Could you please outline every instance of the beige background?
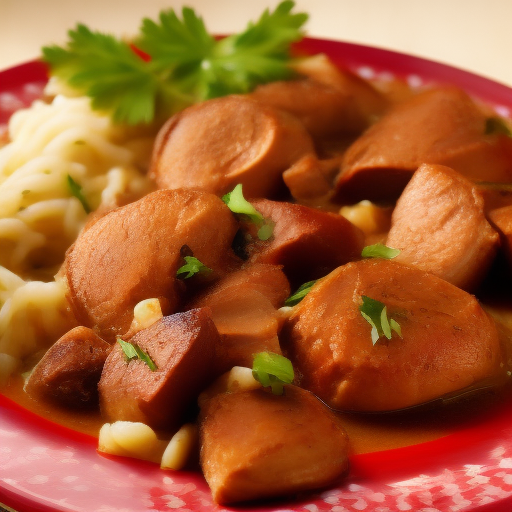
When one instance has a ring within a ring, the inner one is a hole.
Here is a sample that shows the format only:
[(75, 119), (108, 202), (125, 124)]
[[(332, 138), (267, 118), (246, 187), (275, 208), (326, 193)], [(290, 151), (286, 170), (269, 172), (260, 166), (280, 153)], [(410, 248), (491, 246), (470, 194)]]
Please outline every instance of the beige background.
[[(512, 86), (512, 0), (296, 0), (297, 9), (311, 13), (307, 28), (309, 35), (360, 43), (411, 53), (450, 64), (479, 73)], [(256, 19), (265, 7), (276, 5), (278, 0), (155, 0), (0, 0), (0, 69), (37, 57), (41, 45), (53, 43), (63, 43), (66, 39), (66, 31), (79, 21), (87, 24), (90, 28), (120, 35), (129, 35), (136, 31), (143, 16), (155, 19), (159, 10), (172, 7), (179, 8), (184, 3), (195, 8), (203, 17), (209, 30), (215, 33), (227, 33), (241, 30), (250, 19)]]

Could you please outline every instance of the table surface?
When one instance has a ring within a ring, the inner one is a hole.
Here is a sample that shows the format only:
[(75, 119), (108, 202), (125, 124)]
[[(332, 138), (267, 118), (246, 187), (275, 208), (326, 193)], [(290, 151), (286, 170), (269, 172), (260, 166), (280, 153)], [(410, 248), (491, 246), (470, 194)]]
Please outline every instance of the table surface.
[[(296, 11), (307, 11), (311, 15), (306, 28), (308, 35), (365, 44), (400, 51), (450, 64), (488, 77), (512, 86), (512, 0), (296, 0)], [(143, 17), (156, 18), (160, 10), (170, 8), (180, 9), (183, 3), (194, 8), (202, 15), (208, 29), (213, 33), (228, 33), (242, 30), (248, 21), (257, 19), (264, 8), (277, 6), (278, 0), (142, 0), (0, 0), (0, 70), (39, 56), (41, 46), (55, 43), (62, 44), (67, 40), (66, 31), (80, 22), (87, 24), (90, 28), (119, 35), (130, 35), (136, 32)]]

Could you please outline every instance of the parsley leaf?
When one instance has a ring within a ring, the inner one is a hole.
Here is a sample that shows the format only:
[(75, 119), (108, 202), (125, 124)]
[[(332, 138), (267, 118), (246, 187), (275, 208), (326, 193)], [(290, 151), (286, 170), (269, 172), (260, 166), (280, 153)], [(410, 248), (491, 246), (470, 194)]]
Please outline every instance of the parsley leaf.
[(274, 222), (264, 218), (262, 214), (256, 210), (252, 204), (245, 199), (242, 188), (242, 184), (237, 184), (233, 190), (222, 197), (224, 202), (233, 213), (246, 216), (250, 221), (259, 226), (258, 234), (258, 238), (263, 241), (270, 239), (273, 234)]
[(364, 258), (375, 258), (392, 259), (396, 257), (400, 252), (400, 250), (389, 247), (381, 243), (378, 243), (373, 245), (367, 246), (363, 248), (361, 255)]
[(192, 256), (184, 256), (185, 264), (178, 269), (176, 274), (179, 279), (186, 279), (190, 278), (199, 273), (206, 274), (212, 272), (212, 269), (203, 264), (200, 260)]
[(255, 379), (265, 387), (272, 387), (272, 394), (282, 395), (284, 391), (283, 384), (289, 384), (293, 382), (294, 376), (294, 372), (292, 364), (290, 360), (281, 355), (269, 352), (262, 352), (254, 355), (252, 372)]
[(67, 182), (69, 190), (72, 196), (73, 196), (79, 200), (85, 212), (88, 214), (92, 211), (82, 191), (82, 188), (68, 173), (67, 178)]
[(303, 284), (298, 288), (296, 292), (286, 299), (284, 305), (287, 306), (294, 306), (297, 304), (308, 294), (312, 287), (316, 283), (316, 279)]
[(149, 355), (140, 348), (137, 344), (133, 344), (125, 341), (118, 336), (117, 341), (120, 345), (127, 360), (128, 361), (135, 359), (139, 359), (145, 363), (149, 367), (151, 371), (156, 371), (157, 367), (156, 365)]
[(512, 132), (503, 119), (496, 117), (491, 117), (486, 119), (485, 128), (484, 134), (489, 135), (496, 134), (501, 135), (505, 135), (512, 138)]
[(362, 317), (372, 326), (371, 335), (373, 345), (375, 345), (381, 336), (385, 336), (387, 339), (391, 339), (393, 330), (402, 338), (400, 325), (393, 319), (388, 319), (387, 312), (387, 307), (381, 302), (366, 296), (362, 296), (363, 303), (359, 308)]
[(242, 188), (242, 184), (237, 184), (233, 190), (222, 197), (223, 201), (233, 213), (246, 215), (253, 223), (260, 223), (264, 221), (264, 217), (256, 210), (252, 204), (245, 199)]
[(51, 74), (65, 81), (73, 88), (92, 99), (92, 107), (97, 110), (107, 110), (112, 112), (112, 117), (115, 122), (125, 122), (129, 124), (146, 123), (153, 119), (155, 112), (155, 103), (161, 87), (158, 78), (152, 71), (152, 66), (134, 53), (128, 44), (110, 35), (92, 31), (83, 24), (78, 24), (76, 29), (68, 31), (69, 41), (67, 47), (50, 46), (42, 48), (43, 58), (50, 66)]
[[(174, 10), (162, 11), (157, 22), (145, 18), (142, 23), (135, 49), (128, 43), (111, 35), (93, 31), (83, 24), (68, 32), (69, 41), (66, 47), (47, 46), (42, 49), (44, 61), (50, 66), (50, 73), (67, 82), (69, 86), (92, 98), (92, 108), (111, 111), (114, 121), (132, 124), (153, 122), (157, 112), (164, 118), (198, 101), (229, 94), (249, 92), (258, 84), (274, 80), (290, 78), (292, 72), (289, 66), (291, 43), (302, 38), (302, 26), (309, 17), (305, 14), (291, 14), (295, 2), (284, 0), (273, 12), (265, 11), (258, 22), (249, 24), (244, 32), (218, 40), (209, 35), (201, 18), (189, 7), (182, 8), (182, 20)], [(149, 58), (142, 58), (140, 50)]]

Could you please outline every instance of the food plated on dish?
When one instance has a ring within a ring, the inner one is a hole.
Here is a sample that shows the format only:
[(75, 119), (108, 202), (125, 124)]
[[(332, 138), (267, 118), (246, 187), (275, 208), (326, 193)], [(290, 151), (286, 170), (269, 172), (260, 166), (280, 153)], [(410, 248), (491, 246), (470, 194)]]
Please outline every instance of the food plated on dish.
[[(158, 25), (148, 20), (135, 49), (78, 26), (67, 49), (49, 48), (44, 52), (54, 78), (45, 90), (47, 97), (13, 116), (0, 158), (9, 195), (3, 268), (5, 287), (2, 367), (7, 397), (75, 429), (98, 437), (101, 466), (138, 457), (175, 471), (158, 476), (157, 496), (166, 496), (162, 478), (182, 487), (190, 476), (195, 500), (207, 500), (198, 475), (176, 471), (200, 466), (217, 505), (233, 505), (271, 499), (298, 500), (323, 493), (319, 507), (341, 507), (344, 489), (353, 492), (365, 471), (363, 454), (425, 442), (465, 429), (482, 434), (482, 417), (501, 425), (510, 406), (510, 362), (509, 319), (504, 291), (509, 275), (507, 226), (512, 153), (510, 122), (491, 98), (446, 82), (413, 87), (401, 78), (367, 80), (339, 63), (340, 55), (317, 55), (315, 40), (297, 45), (291, 62), (280, 41), (265, 61), (266, 76), (250, 67), (230, 79), (232, 48), (246, 48), (261, 24), (287, 26), (289, 42), (299, 38), (304, 16), (292, 15), (287, 1), (242, 35), (205, 43), (214, 55), (228, 56), (218, 82), (190, 62), (171, 65), (154, 38), (167, 41), (163, 29), (181, 21), (173, 14), (163, 15)], [(88, 90), (86, 64), (74, 50), (78, 41), (115, 47), (120, 72), (91, 91), (92, 102), (76, 90)], [(499, 500), (508, 499), (506, 468), (498, 460), (510, 458), (510, 442), (490, 454), (504, 474)], [(462, 506), (494, 501), (486, 493), (469, 498), (460, 490)], [(198, 29), (199, 19), (185, 9), (182, 26)], [(125, 97), (115, 93), (122, 77), (135, 88)], [(182, 90), (161, 77), (166, 65)], [(373, 492), (375, 506), (388, 500), (386, 493)], [(190, 487), (175, 503), (186, 506)]]

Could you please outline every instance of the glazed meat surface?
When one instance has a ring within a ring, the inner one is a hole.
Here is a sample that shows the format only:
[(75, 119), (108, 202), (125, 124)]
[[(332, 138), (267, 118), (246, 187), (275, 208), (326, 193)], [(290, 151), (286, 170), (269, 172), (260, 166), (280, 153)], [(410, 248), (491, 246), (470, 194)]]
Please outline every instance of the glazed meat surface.
[(417, 168), (424, 163), (447, 165), (472, 180), (507, 182), (512, 180), (512, 154), (503, 143), (503, 137), (497, 134), (486, 134), (486, 115), (464, 91), (454, 88), (438, 88), (419, 94), (393, 108), (351, 145), (345, 154), (340, 173), (336, 179), (337, 196), (342, 202), (353, 203), (363, 199), (376, 200), (395, 200), (399, 195)]
[(40, 398), (64, 406), (78, 409), (83, 408), (98, 407), (98, 394), (97, 387), (105, 361), (111, 349), (110, 345), (99, 337), (89, 328), (79, 326), (69, 331), (52, 345), (32, 371), (25, 385), (25, 391), (34, 398)]
[(265, 498), (291, 495), (299, 491), (318, 489), (334, 484), (344, 476), (348, 466), (348, 439), (336, 416), (315, 397), (306, 391), (294, 386), (286, 386), (284, 395), (278, 396), (261, 389), (231, 393), (222, 393), (207, 401), (200, 413), (201, 466), (216, 502), (222, 504)]
[(242, 183), (247, 198), (262, 197), (275, 197), (284, 191), (281, 174), (303, 155), (314, 153), (313, 141), (298, 119), (287, 113), (262, 104), (246, 96), (228, 96), (202, 103), (183, 111), (170, 119), (161, 129), (155, 143), (150, 172), (159, 188), (197, 188), (220, 195), (231, 191), (237, 183)]
[(151, 326), (138, 332), (130, 341), (144, 351), (155, 364), (156, 369), (152, 369), (141, 359), (127, 359), (120, 345), (114, 346), (105, 364), (99, 384), (100, 404), (102, 415), (107, 422), (122, 421), (141, 422), (155, 429), (166, 429), (172, 432), (181, 426), (188, 408), (193, 406), (199, 392), (208, 385), (213, 376), (211, 362), (218, 339), (218, 334), (207, 309), (196, 309), (162, 318)]
[(205, 192), (185, 190), (161, 190), (150, 194), (135, 203), (117, 209), (102, 217), (84, 230), (68, 253), (64, 264), (65, 276), (69, 290), (69, 300), (78, 321), (82, 324), (96, 329), (105, 340), (112, 342), (116, 336), (128, 332), (133, 316), (134, 306), (142, 300), (150, 298), (164, 298), (168, 306), (167, 314), (175, 312), (181, 299), (175, 274), (182, 263), (181, 248), (186, 245), (203, 264), (221, 274), (234, 257), (230, 248), (237, 229), (232, 213), (218, 197)]
[(494, 259), (499, 243), (499, 236), (486, 219), (484, 212), (484, 202), (476, 187), (468, 180), (451, 169), (443, 166), (424, 164), (418, 169), (400, 197), (392, 214), (391, 225), (386, 244), (401, 251), (396, 260), (430, 272), (463, 289), (474, 289), (482, 280)]
[[(504, 377), (505, 359), (499, 334), (494, 321), (487, 315), (474, 297), (433, 275), (393, 261), (374, 259), (351, 263), (339, 268), (318, 282), (304, 299), (293, 310), (283, 329), (281, 339), (285, 352), (292, 360), (297, 370), (302, 374), (301, 385), (316, 394), (329, 405), (338, 409), (364, 411), (382, 411), (400, 409), (423, 403), (454, 392)], [(386, 305), (388, 316), (398, 322), (401, 328), (401, 337), (395, 332), (389, 340), (384, 337), (372, 344), (371, 326), (362, 316), (360, 310), (363, 295)]]

